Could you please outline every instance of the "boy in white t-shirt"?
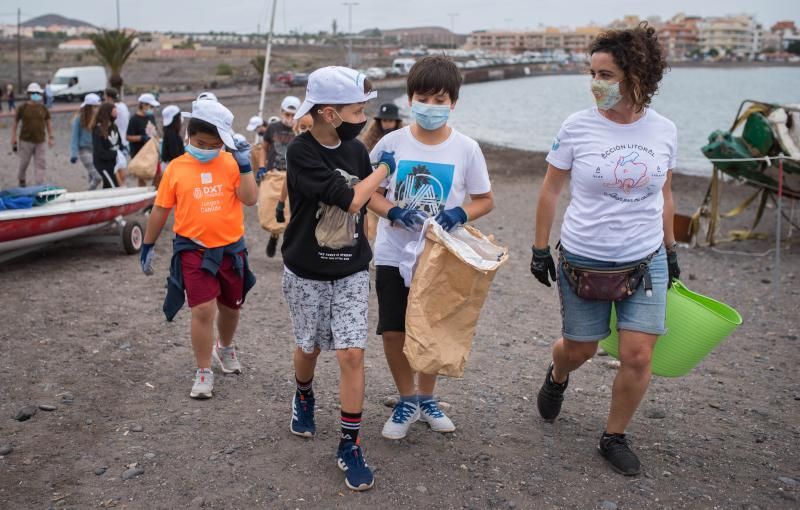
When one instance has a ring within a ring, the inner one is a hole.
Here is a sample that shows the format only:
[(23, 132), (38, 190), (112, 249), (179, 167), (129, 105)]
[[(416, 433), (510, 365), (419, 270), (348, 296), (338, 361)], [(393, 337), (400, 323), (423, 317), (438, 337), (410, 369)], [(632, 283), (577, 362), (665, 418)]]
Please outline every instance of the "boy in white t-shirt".
[[(447, 125), (448, 116), (455, 107), (461, 83), (461, 75), (452, 60), (443, 56), (429, 56), (416, 63), (407, 77), (407, 93), (414, 123), (387, 135), (378, 142), (371, 154), (371, 159), (377, 162), (381, 153), (394, 153), (398, 168), (393, 177), (387, 179), (373, 196), (367, 207), (380, 217), (375, 244), (376, 288), (379, 305), (378, 333), (383, 337), (385, 355), (401, 398), (382, 431), (383, 436), (390, 439), (404, 438), (411, 424), (422, 419), (436, 432), (453, 432), (455, 425), (439, 408), (433, 396), (437, 375), (417, 374), (417, 380), (403, 352), (405, 337), (405, 316), (409, 289), (405, 285), (399, 269), (405, 244), (418, 238), (422, 223), (431, 216), (448, 231), (491, 212), (494, 204), (486, 163), (480, 148), (476, 142)], [(465, 204), (468, 195), (471, 200)]]

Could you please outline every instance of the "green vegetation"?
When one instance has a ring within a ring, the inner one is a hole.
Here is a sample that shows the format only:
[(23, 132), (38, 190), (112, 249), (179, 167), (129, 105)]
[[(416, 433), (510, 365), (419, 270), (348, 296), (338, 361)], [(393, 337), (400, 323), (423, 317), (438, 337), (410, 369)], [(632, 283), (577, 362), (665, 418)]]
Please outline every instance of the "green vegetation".
[(89, 35), (95, 47), (95, 52), (100, 61), (110, 69), (110, 76), (109, 81), (111, 85), (122, 89), (123, 81), (121, 73), (126, 62), (135, 50), (137, 34), (133, 33), (126, 34), (125, 32), (114, 30), (103, 30), (101, 33)]
[(221, 63), (217, 65), (216, 74), (220, 76), (232, 76), (233, 74), (233, 69), (231, 65), (226, 63)]

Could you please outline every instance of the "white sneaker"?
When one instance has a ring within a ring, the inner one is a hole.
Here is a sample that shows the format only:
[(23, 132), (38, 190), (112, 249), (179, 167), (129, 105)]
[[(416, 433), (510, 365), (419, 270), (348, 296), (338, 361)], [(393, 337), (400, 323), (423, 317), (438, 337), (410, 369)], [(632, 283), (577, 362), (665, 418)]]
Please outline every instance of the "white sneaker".
[(233, 346), (229, 347), (222, 347), (217, 343), (212, 351), (213, 357), (216, 362), (220, 367), (224, 375), (232, 373), (239, 374), (241, 373), (241, 366), (237, 355), (236, 350)]
[(438, 406), (436, 400), (431, 399), (419, 403), (420, 411), (420, 420), (428, 423), (431, 429), (436, 432), (445, 433), (454, 432), (456, 428), (452, 421), (441, 410)]
[(407, 434), (408, 430), (412, 424), (420, 419), (420, 410), (417, 404), (405, 401), (400, 401), (395, 405), (392, 415), (386, 422), (383, 428), (382, 433), (383, 437), (396, 440), (404, 438)]
[(211, 369), (197, 369), (193, 386), (190, 395), (191, 398), (200, 399), (207, 399), (213, 397), (213, 389), (214, 375)]

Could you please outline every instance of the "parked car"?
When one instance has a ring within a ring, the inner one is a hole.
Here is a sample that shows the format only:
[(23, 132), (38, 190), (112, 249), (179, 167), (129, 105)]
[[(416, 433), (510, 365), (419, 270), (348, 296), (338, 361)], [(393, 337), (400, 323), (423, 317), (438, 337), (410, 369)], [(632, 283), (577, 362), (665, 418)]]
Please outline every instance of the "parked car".
[(288, 86), (290, 85), (293, 77), (294, 73), (288, 71), (280, 73), (274, 78), (273, 82), (277, 84), (282, 84)]
[(414, 58), (395, 58), (391, 66), (397, 71), (398, 75), (407, 75), (412, 67), (416, 62)]
[(306, 86), (308, 82), (308, 73), (294, 73), (289, 83), (289, 85), (293, 87)]
[(87, 66), (85, 67), (73, 67), (61, 68), (57, 70), (51, 82), (51, 86), (53, 93), (55, 99), (65, 100), (69, 102), (76, 100), (82, 100), (88, 93), (95, 93), (102, 95), (107, 85), (107, 77), (105, 68), (101, 66)]
[(366, 70), (366, 75), (369, 79), (374, 80), (380, 80), (386, 78), (386, 73), (383, 69), (376, 67), (371, 67)]

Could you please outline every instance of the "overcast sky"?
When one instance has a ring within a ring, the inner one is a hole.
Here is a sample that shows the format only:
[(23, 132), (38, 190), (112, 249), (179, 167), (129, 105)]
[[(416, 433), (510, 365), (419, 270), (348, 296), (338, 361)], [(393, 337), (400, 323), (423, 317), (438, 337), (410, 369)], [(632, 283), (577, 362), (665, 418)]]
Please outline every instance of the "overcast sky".
[[(352, 9), (352, 24), (354, 32), (373, 27), (388, 28), (434, 25), (450, 28), (452, 18), (456, 32), (466, 33), (478, 29), (518, 29), (535, 28), (539, 25), (558, 26), (577, 26), (592, 23), (605, 24), (626, 14), (634, 14), (644, 17), (655, 14), (667, 19), (678, 12), (706, 16), (740, 13), (754, 14), (761, 23), (769, 25), (780, 19), (791, 19), (800, 23), (800, 0), (630, 0), (361, 0)], [(119, 0), (122, 25), (140, 30), (177, 31), (223, 31), (254, 32), (260, 27), (264, 32), (273, 0)], [(332, 20), (336, 18), (340, 29), (346, 31), (348, 26), (348, 9), (342, 0), (278, 0), (275, 25), (278, 32), (294, 30), (313, 32), (330, 29)], [(115, 0), (39, 0), (32, 2), (17, 1), (26, 19), (43, 14), (55, 13), (109, 28), (116, 27)], [(0, 23), (14, 23), (16, 18), (14, 0), (4, 0), (0, 12)]]

